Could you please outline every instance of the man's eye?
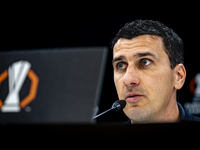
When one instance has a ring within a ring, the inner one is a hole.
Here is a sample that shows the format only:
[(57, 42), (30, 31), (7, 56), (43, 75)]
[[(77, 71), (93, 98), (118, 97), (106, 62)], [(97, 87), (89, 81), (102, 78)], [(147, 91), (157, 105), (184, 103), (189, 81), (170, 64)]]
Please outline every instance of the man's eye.
[(140, 66), (143, 66), (141, 67), (146, 66), (147, 66), (151, 64), (151, 60), (147, 59), (142, 59), (140, 62)]
[(117, 68), (121, 70), (125, 69), (126, 68), (126, 64), (121, 62), (117, 64)]

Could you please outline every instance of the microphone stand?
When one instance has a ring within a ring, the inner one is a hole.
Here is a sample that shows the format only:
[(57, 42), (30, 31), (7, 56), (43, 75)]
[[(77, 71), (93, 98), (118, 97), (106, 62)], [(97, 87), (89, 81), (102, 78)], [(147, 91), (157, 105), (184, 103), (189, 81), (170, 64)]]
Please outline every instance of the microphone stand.
[(111, 108), (107, 110), (93, 117), (92, 119), (94, 119), (106, 113), (107, 112), (112, 110), (116, 108)]
[(115, 110), (116, 112), (124, 108), (126, 104), (126, 101), (122, 100), (118, 100), (114, 102), (111, 108), (93, 117), (92, 119), (94, 119), (104, 114), (109, 111)]

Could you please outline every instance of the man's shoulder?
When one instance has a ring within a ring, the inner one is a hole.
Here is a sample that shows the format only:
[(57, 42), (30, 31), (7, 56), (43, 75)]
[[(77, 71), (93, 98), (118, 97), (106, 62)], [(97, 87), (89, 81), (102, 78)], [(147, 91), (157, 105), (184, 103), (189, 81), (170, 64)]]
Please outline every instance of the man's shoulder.
[(199, 121), (200, 123), (200, 118), (192, 115), (188, 113), (187, 112), (186, 110), (185, 112), (185, 116), (183, 120), (184, 121)]
[(180, 121), (199, 121), (200, 123), (200, 118), (192, 115), (188, 113), (187, 114), (187, 110), (186, 112), (185, 110), (181, 105), (181, 104), (177, 102), (179, 109), (180, 117)]

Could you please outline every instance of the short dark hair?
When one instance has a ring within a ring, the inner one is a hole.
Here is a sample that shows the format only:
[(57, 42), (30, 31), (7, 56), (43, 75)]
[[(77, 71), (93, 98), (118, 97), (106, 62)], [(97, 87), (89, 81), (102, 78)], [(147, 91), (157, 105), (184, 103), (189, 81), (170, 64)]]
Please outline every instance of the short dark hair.
[(143, 35), (156, 35), (162, 37), (164, 44), (165, 48), (165, 52), (166, 52), (168, 56), (170, 61), (170, 66), (172, 70), (177, 64), (184, 63), (184, 55), (183, 42), (182, 40), (174, 31), (163, 24), (157, 21), (147, 20), (135, 20), (135, 21), (128, 23), (126, 23), (124, 27), (119, 30), (119, 31), (112, 41), (112, 49), (113, 49), (115, 44), (120, 38), (131, 39), (138, 36)]

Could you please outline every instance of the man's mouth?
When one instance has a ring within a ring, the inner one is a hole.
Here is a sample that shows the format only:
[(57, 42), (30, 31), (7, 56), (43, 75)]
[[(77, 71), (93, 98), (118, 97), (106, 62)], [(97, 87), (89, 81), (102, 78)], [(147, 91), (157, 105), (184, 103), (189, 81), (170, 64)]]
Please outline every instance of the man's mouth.
[(139, 98), (143, 96), (143, 95), (135, 93), (131, 93), (133, 94), (129, 94), (126, 96), (126, 100), (131, 103), (137, 102)]

